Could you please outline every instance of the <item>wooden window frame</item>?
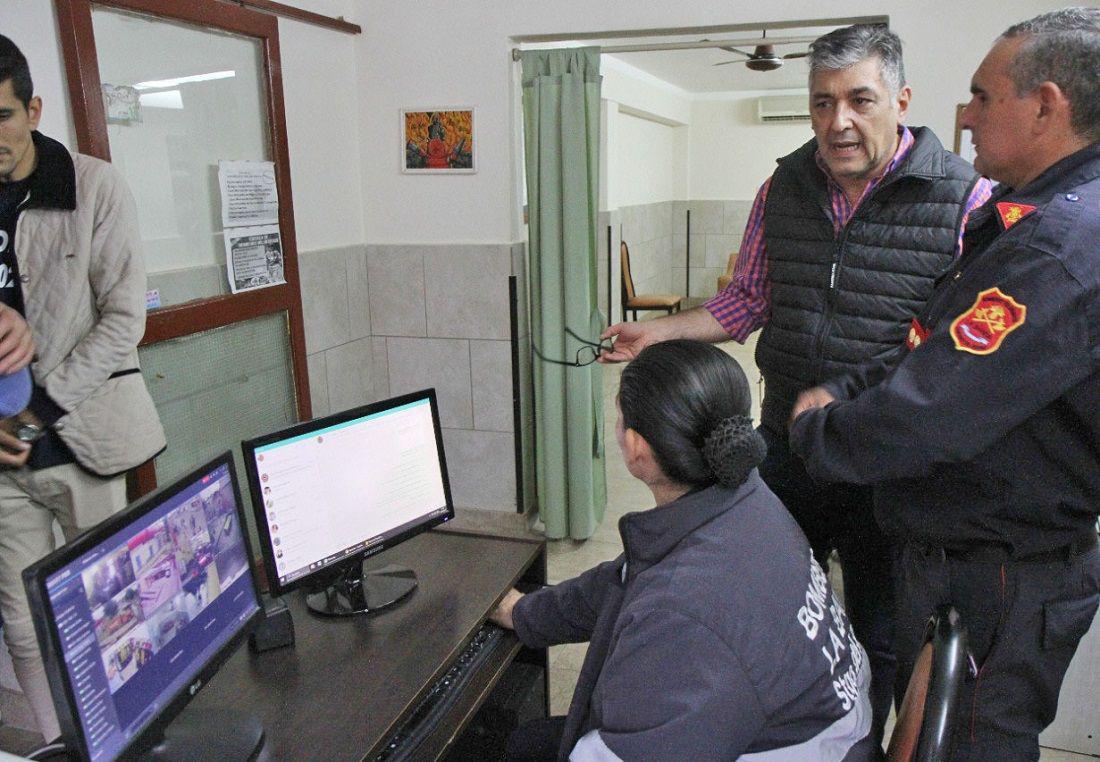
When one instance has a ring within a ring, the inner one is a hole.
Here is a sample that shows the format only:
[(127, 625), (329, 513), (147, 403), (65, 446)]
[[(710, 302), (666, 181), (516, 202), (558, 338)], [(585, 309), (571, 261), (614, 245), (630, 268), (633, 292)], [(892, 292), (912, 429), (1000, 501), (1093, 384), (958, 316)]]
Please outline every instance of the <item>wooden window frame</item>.
[[(280, 312), (287, 312), (297, 414), (301, 421), (312, 417), (293, 209), (290, 168), (281, 73), (278, 21), (275, 17), (217, 0), (95, 0), (94, 5), (139, 13), (257, 38), (262, 44), (269, 137), (279, 199), (279, 224), (282, 240), (286, 283), (258, 290), (205, 298), (149, 311), (145, 333), (140, 347)], [(92, 21), (92, 0), (55, 0), (79, 152), (110, 161), (110, 149)], [(130, 498), (146, 494), (156, 487), (155, 463), (151, 460), (130, 472)]]

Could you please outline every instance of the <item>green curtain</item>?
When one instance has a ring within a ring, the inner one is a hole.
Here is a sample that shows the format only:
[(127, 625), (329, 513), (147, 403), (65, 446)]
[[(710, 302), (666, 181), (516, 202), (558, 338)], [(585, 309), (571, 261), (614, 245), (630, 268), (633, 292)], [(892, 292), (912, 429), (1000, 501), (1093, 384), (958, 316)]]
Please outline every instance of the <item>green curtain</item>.
[[(597, 234), (600, 101), (599, 47), (522, 52), (522, 83), (529, 232), (531, 339), (543, 356), (572, 361), (582, 344), (566, 333), (566, 327), (584, 339), (596, 340), (605, 323), (597, 307)], [(596, 364), (578, 368), (546, 363), (536, 356), (532, 357), (535, 406), (535, 476), (539, 512), (549, 538), (584, 539), (591, 536), (603, 518), (606, 500), (603, 454), (602, 367)]]

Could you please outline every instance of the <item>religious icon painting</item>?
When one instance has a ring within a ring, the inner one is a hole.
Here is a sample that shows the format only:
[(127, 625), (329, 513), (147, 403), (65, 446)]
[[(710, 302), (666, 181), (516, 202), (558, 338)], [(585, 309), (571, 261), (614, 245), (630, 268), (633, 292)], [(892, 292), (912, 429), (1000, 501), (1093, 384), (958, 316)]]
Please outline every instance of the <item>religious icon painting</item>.
[(476, 171), (476, 163), (473, 108), (447, 108), (435, 110), (401, 110), (401, 132), (403, 145), (402, 171), (408, 173), (472, 173)]

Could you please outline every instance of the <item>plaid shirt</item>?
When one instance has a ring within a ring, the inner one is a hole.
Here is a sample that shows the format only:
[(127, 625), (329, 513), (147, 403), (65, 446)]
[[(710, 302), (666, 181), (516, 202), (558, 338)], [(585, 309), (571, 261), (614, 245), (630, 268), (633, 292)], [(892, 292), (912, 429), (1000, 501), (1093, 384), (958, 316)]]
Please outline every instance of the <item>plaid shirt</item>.
[[(761, 187), (755, 198), (740, 248), (731, 283), (723, 290), (706, 302), (704, 306), (715, 318), (732, 339), (742, 342), (752, 333), (766, 324), (770, 310), (770, 283), (764, 233), (764, 210), (771, 177)], [(895, 169), (908, 155), (914, 145), (914, 138), (910, 130), (904, 126), (899, 129), (900, 141), (895, 154), (880, 174), (869, 182), (855, 204), (850, 202), (838, 184), (832, 178), (819, 154), (815, 154), (815, 161), (826, 177), (834, 232), (839, 234), (863, 201), (869, 196), (887, 174)], [(986, 202), (990, 197), (992, 185), (986, 178), (980, 178), (967, 200), (966, 209), (959, 232), (956, 255), (961, 254), (963, 233), (971, 211)]]

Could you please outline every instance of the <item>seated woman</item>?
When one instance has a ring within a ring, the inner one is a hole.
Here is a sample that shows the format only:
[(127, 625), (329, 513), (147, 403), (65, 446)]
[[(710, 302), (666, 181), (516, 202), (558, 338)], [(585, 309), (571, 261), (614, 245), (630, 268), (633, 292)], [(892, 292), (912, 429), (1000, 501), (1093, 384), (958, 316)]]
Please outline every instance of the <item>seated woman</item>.
[(622, 371), (617, 438), (629, 471), (651, 489), (657, 507), (624, 516), (618, 523), (625, 553), (571, 580), (526, 595), (510, 590), (491, 617), (499, 625), (513, 629), (526, 645), (539, 648), (569, 642), (590, 642), (567, 717), (552, 718), (520, 727), (508, 742), (511, 759), (634, 760), (864, 760), (876, 757), (870, 730), (867, 659), (798, 526), (756, 472), (766, 448), (751, 424), (749, 386), (739, 364), (715, 346), (691, 341), (671, 341), (649, 346)]

